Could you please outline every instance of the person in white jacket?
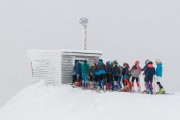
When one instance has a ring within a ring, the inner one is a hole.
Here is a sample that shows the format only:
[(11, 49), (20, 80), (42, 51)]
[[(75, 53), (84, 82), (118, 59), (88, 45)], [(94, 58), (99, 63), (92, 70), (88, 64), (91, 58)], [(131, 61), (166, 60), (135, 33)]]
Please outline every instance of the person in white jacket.
[(132, 87), (132, 92), (136, 91), (134, 89), (134, 80), (136, 80), (137, 88), (138, 88), (138, 92), (140, 92), (140, 85), (139, 81), (140, 77), (139, 77), (141, 73), (141, 67), (139, 66), (140, 62), (138, 61), (136, 61), (135, 64), (131, 69), (131, 73), (132, 79), (131, 83)]

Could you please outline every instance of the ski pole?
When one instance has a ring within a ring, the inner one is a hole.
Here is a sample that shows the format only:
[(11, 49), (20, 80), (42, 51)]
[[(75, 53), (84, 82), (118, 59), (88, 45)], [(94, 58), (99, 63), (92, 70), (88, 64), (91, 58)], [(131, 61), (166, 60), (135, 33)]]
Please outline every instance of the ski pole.
[(155, 83), (153, 83), (155, 91), (156, 94), (157, 90), (157, 84), (155, 76), (152, 78), (154, 78), (153, 81)]
[(155, 78), (156, 82), (155, 82), (157, 93), (159, 89), (159, 85), (158, 87), (156, 76)]
[(31, 65), (32, 77), (33, 79), (33, 67), (32, 62), (31, 60)]
[(146, 84), (145, 80), (145, 78), (146, 80), (145, 75), (143, 75), (144, 83), (144, 87), (146, 92)]
[(139, 89), (140, 92), (141, 90), (141, 84), (140, 80), (141, 74), (140, 77), (138, 77)]

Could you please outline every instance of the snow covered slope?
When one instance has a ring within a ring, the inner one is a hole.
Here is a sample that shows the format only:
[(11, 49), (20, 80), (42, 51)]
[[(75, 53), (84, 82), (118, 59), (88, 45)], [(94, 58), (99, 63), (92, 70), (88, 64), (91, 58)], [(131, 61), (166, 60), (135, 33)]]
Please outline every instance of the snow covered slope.
[(146, 94), (114, 92), (100, 93), (94, 92), (90, 90), (82, 90), (79, 88), (70, 88), (72, 87), (67, 85), (55, 86), (45, 86), (43, 82), (37, 83), (30, 86), (21, 91), (4, 106), (0, 110), (0, 120), (180, 120), (180, 94), (178, 93), (171, 95), (146, 95)]

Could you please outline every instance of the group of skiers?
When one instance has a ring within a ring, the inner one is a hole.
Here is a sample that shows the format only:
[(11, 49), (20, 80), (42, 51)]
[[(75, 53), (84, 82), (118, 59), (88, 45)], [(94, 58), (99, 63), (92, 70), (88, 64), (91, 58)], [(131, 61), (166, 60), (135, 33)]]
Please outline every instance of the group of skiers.
[[(153, 66), (153, 62), (149, 60), (145, 60), (145, 66), (141, 69), (139, 61), (135, 61), (135, 64), (134, 64), (131, 69), (128, 63), (123, 63), (123, 66), (119, 65), (117, 61), (116, 60), (112, 62), (107, 60), (106, 64), (104, 64), (102, 59), (99, 59), (98, 62), (90, 65), (88, 63), (86, 59), (82, 62), (78, 61), (74, 66), (73, 71), (73, 80), (72, 85), (73, 87), (78, 86), (83, 88), (84, 89), (93, 89), (97, 91), (103, 90), (106, 91), (106, 90), (111, 91), (135, 92), (134, 85), (135, 80), (138, 90), (138, 92), (141, 92), (149, 94), (155, 94), (153, 93), (161, 94), (165, 93), (165, 91), (162, 85), (161, 86), (162, 74), (162, 64), (160, 60), (158, 58), (155, 62), (157, 66), (156, 69)], [(141, 91), (140, 84), (140, 76), (142, 71), (144, 71), (143, 74), (144, 76), (145, 90)], [(154, 81), (156, 85), (156, 89), (154, 85), (153, 87), (153, 83)]]

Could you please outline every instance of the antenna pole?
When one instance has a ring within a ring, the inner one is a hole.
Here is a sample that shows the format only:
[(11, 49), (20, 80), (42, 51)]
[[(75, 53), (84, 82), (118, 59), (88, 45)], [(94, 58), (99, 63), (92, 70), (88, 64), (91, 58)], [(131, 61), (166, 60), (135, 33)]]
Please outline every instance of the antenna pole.
[(86, 50), (87, 50), (87, 29), (88, 19), (84, 17), (82, 18), (80, 18), (79, 23), (83, 26), (84, 30), (84, 42), (83, 49)]

